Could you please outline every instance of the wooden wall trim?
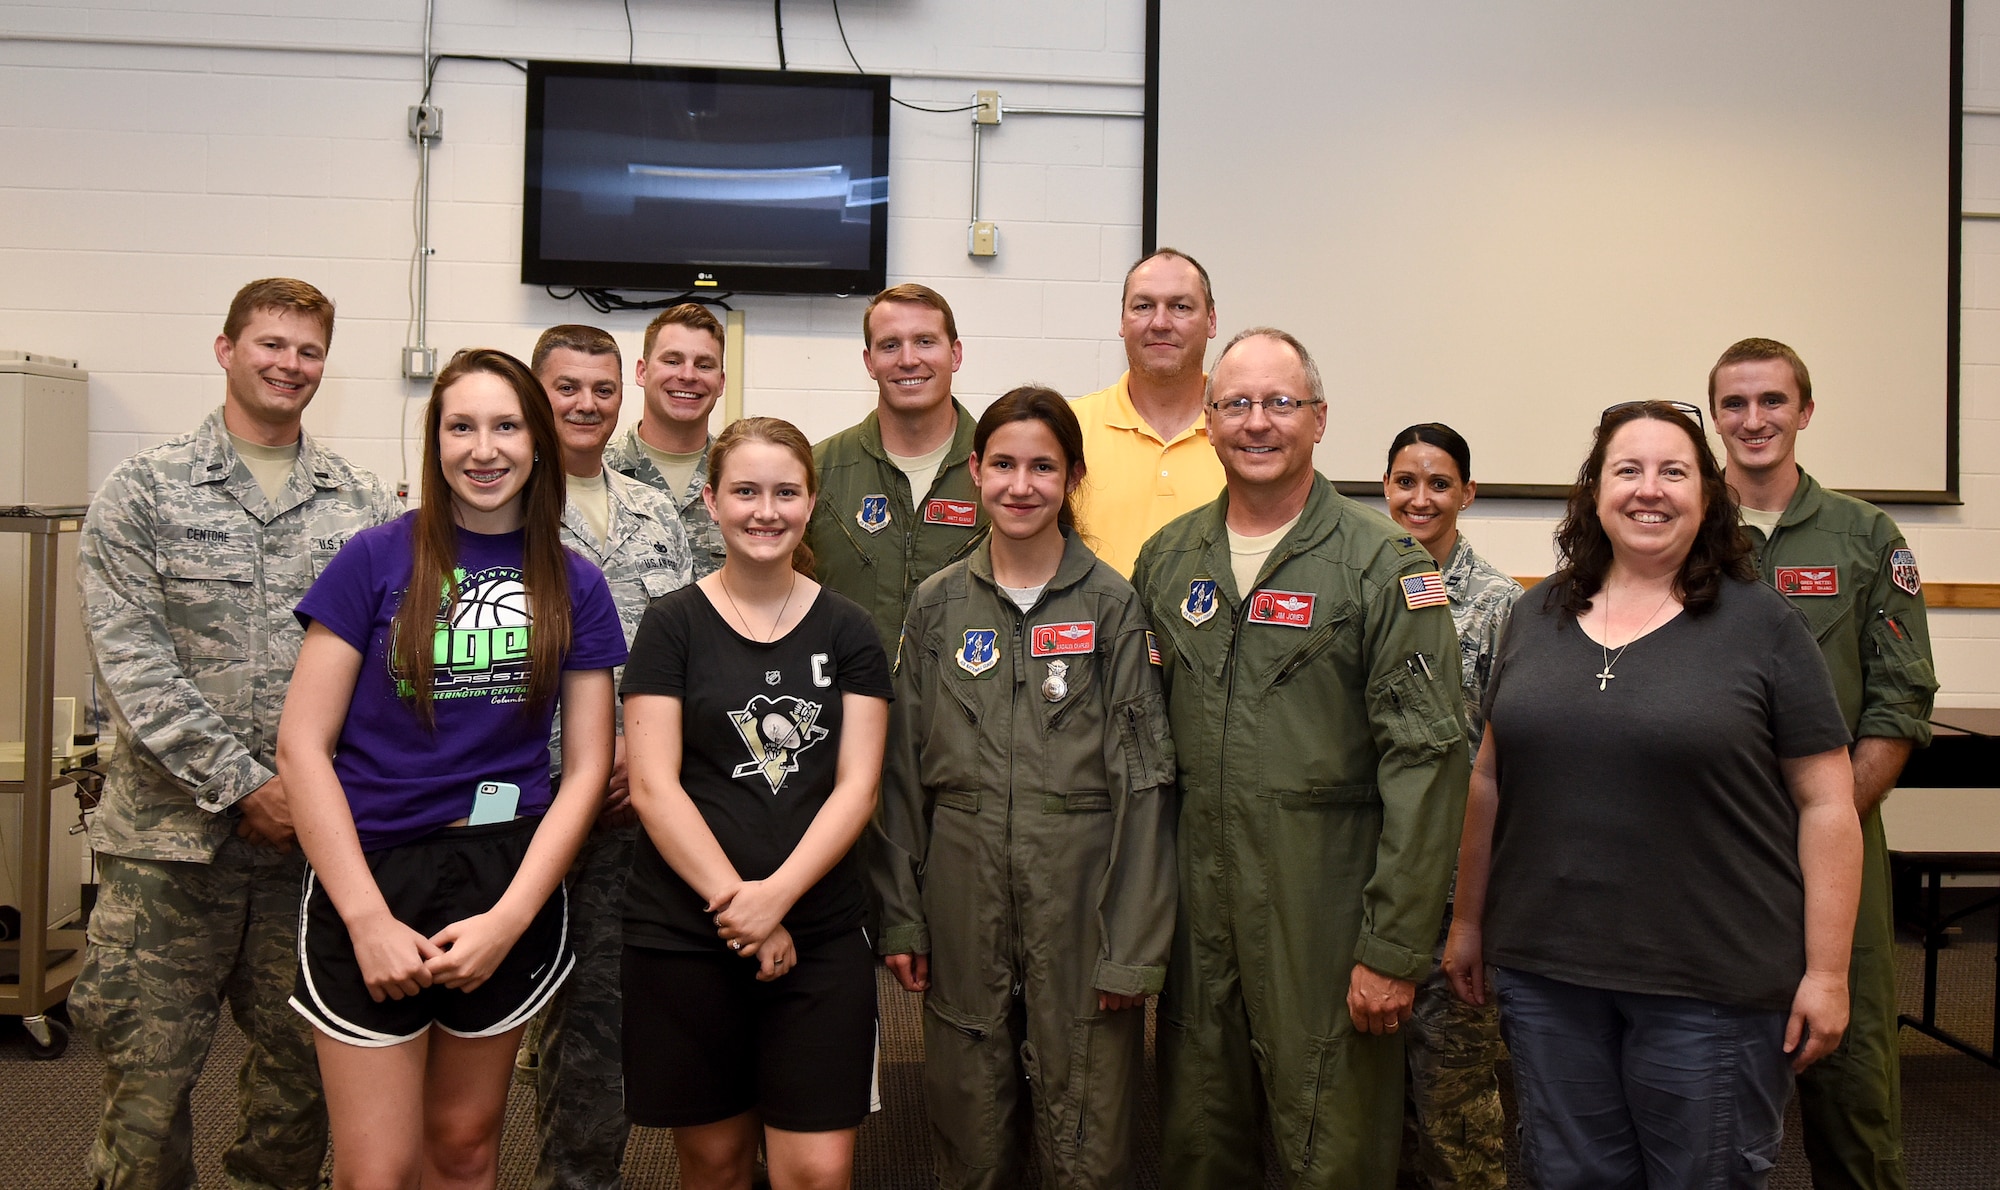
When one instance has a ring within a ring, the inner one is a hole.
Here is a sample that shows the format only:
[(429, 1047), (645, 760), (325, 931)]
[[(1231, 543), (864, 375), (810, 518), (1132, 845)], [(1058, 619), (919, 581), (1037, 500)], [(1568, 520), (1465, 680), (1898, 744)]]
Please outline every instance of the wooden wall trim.
[[(1922, 590), (1928, 609), (2000, 609), (2000, 583), (1960, 583), (1926, 582)], [(1539, 576), (1517, 576), (1517, 580), (1526, 588), (1542, 580)]]

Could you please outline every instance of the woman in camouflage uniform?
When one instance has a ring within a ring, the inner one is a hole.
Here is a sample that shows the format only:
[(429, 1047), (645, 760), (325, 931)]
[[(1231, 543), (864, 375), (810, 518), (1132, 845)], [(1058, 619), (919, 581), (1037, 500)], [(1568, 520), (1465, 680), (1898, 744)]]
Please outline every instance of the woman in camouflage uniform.
[[(1408, 1068), (1405, 1133), (1415, 1137), (1415, 1161), (1404, 1160), (1405, 1184), (1413, 1172), (1419, 1185), (1477, 1190), (1506, 1187), (1503, 1120), (1496, 1064), (1503, 1052), (1494, 1007), (1466, 1005), (1455, 998), (1441, 968), (1436, 966), (1418, 990), (1415, 1012), (1405, 1036)], [(1483, 729), (1480, 710), (1494, 655), (1521, 585), (1476, 554), (1458, 528), (1458, 516), (1476, 497), (1467, 442), (1456, 431), (1439, 422), (1406, 427), (1391, 443), (1383, 483), (1390, 516), (1433, 555), (1442, 570), (1453, 621), (1460, 638), (1462, 680), (1470, 746), (1476, 752)], [(1449, 902), (1438, 940), (1438, 957), (1452, 918)]]

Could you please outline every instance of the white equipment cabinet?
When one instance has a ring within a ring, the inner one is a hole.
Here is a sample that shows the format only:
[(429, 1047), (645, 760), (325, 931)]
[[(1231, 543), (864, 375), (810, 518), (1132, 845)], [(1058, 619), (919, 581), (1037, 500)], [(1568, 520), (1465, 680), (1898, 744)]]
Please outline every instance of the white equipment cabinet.
[[(81, 929), (58, 929), (79, 916), (85, 844), (70, 828), (79, 822), (74, 786), (55, 775), (74, 754), (71, 719), (90, 704), (90, 683), (76, 583), (77, 530), (87, 494), (88, 375), (74, 361), (0, 349), (0, 560), (0, 858), (0, 903), (20, 909), (22, 938), (0, 945), (0, 1012), (24, 1017), (36, 1057), (59, 1057), (67, 1039), (58, 1022), (43, 1015), (44, 1008), (61, 1000), (74, 973), (82, 943)], [(65, 509), (67, 516), (35, 515), (28, 508)]]

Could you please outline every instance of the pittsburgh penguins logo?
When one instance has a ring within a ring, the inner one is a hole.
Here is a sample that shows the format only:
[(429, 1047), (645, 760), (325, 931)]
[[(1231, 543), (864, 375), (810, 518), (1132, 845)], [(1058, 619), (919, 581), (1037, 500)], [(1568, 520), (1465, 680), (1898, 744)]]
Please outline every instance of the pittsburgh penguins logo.
[(794, 696), (771, 697), (758, 695), (751, 698), (742, 710), (728, 712), (751, 759), (735, 766), (731, 776), (739, 778), (761, 773), (775, 796), (790, 776), (799, 770), (797, 756), (828, 735), (828, 729), (815, 725), (823, 710), (821, 704), (802, 700)]

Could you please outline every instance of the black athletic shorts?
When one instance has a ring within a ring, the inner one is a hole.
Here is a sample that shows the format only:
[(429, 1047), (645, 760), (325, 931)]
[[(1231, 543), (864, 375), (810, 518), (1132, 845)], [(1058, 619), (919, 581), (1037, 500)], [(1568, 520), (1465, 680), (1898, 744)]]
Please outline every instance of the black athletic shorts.
[(634, 1125), (684, 1127), (719, 1122), (755, 1108), (765, 1124), (788, 1131), (817, 1132), (854, 1128), (869, 1114), (873, 1093), (876, 1032), (875, 958), (860, 929), (799, 948), (796, 967), (769, 983), (756, 981), (757, 962), (723, 951), (675, 951), (626, 945), (623, 960), (623, 1056), (626, 1114)]
[[(434, 985), (411, 997), (374, 1002), (362, 977), (346, 926), (311, 868), (307, 868), (299, 928), (300, 966), (291, 1005), (326, 1036), (354, 1045), (380, 1048), (420, 1037), (433, 1022), (455, 1036), (496, 1036), (526, 1023), (553, 995), (575, 963), (567, 935), (566, 892), (560, 884), (490, 978), (471, 993)], [(491, 909), (506, 891), (528, 848), (540, 818), (522, 818), (504, 823), (443, 829), (416, 841), (367, 854), (368, 865), (391, 912), (400, 921), (429, 936), (452, 923)]]

